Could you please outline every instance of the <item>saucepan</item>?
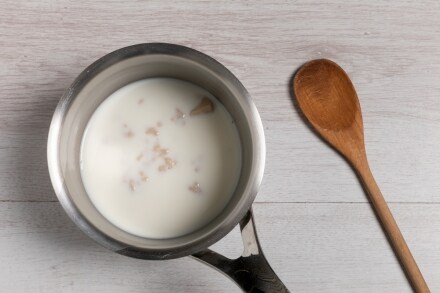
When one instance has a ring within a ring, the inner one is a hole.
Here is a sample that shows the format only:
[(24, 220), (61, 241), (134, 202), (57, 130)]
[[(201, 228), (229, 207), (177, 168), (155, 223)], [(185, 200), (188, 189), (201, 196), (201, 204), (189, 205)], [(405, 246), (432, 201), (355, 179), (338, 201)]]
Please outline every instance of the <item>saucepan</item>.
[[(61, 204), (73, 222), (87, 235), (107, 248), (122, 255), (149, 260), (163, 260), (190, 256), (220, 271), (233, 280), (245, 292), (289, 292), (271, 268), (264, 256), (257, 237), (251, 206), (257, 193), (263, 174), (265, 159), (265, 142), (261, 119), (247, 91), (237, 78), (227, 69), (214, 59), (198, 51), (179, 45), (159, 43), (150, 43), (126, 47), (115, 51), (101, 58), (85, 69), (65, 92), (56, 108), (49, 131), (47, 152), (49, 172), (54, 189)], [(91, 116), (101, 102), (118, 89), (132, 82), (150, 77), (170, 77), (190, 82), (203, 88), (211, 93), (224, 105), (234, 120), (239, 133), (242, 147), (242, 170), (236, 189), (229, 203), (217, 217), (205, 226), (187, 235), (170, 239), (149, 239), (130, 234), (112, 224), (95, 208), (87, 194), (81, 178), (80, 169), (80, 148), (84, 130)], [(235, 260), (229, 259), (213, 251), (208, 248), (232, 230), (239, 223), (244, 247), (242, 256)]]

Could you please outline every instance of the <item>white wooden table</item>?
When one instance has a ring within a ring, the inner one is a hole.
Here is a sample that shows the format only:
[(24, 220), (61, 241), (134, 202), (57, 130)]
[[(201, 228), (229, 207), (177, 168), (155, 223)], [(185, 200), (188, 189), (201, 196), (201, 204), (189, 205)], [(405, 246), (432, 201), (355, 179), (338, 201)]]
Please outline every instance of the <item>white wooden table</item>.
[[(0, 292), (238, 292), (234, 284), (218, 273), (189, 258), (162, 262), (142, 261), (121, 256), (104, 249), (81, 233), (65, 215), (51, 187), (46, 164), (46, 139), (52, 114), (62, 92), (86, 66), (101, 56), (120, 47), (143, 42), (170, 42), (189, 46), (211, 55), (230, 69), (249, 90), (261, 114), (267, 141), (267, 162), (264, 181), (254, 207), (259, 235), (266, 254), (276, 272), (293, 292), (412, 292), (353, 172), (341, 158), (312, 134), (293, 107), (289, 93), (291, 74), (305, 61), (316, 58), (330, 58), (342, 65), (350, 75), (358, 91), (363, 109), (367, 150), (373, 170), (394, 215), (432, 291), (440, 292), (440, 1), (316, 1), (181, 1), (177, 2), (36, 0), (32, 1), (0, 0)], [(240, 254), (240, 238), (236, 230), (213, 248), (232, 256)]]

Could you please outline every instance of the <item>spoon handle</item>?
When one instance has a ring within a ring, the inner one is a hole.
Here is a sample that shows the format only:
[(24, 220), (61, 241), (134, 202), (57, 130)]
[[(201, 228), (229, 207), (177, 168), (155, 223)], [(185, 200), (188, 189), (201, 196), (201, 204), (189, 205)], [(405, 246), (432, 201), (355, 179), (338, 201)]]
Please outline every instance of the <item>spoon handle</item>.
[(415, 292), (420, 293), (429, 293), (430, 291), (410, 251), (398, 226), (377, 184), (367, 163), (366, 162), (355, 167), (360, 175), (363, 184), (368, 194), (375, 211), (402, 266)]

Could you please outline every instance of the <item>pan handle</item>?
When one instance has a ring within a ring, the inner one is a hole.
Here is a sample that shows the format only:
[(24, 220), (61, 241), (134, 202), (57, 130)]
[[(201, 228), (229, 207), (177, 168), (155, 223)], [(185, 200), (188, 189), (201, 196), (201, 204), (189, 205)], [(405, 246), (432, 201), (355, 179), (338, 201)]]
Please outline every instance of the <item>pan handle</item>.
[(197, 253), (193, 254), (194, 258), (204, 263), (222, 273), (231, 279), (245, 292), (281, 292), (285, 293), (290, 292), (278, 277), (270, 266), (264, 255), (258, 240), (254, 222), (252, 209), (250, 209), (240, 223), (241, 234), (244, 246), (244, 250), (241, 257), (234, 259), (230, 259), (209, 249), (206, 249)]

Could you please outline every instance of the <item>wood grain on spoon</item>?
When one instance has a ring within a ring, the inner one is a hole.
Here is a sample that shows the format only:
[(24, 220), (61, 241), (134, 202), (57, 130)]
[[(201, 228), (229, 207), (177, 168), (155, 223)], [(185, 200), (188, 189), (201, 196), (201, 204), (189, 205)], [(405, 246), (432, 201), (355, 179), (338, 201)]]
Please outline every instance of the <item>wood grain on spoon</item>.
[(368, 164), (364, 143), (363, 125), (360, 104), (355, 90), (349, 78), (343, 69), (333, 62), (325, 59), (311, 61), (302, 66), (295, 76), (293, 86), (298, 105), (309, 122), (320, 135), (324, 139), (347, 159), (358, 173), (369, 196), (370, 200), (394, 250), (402, 265), (413, 288), (417, 292), (430, 292), (428, 287), (386, 203), (374, 179)]

